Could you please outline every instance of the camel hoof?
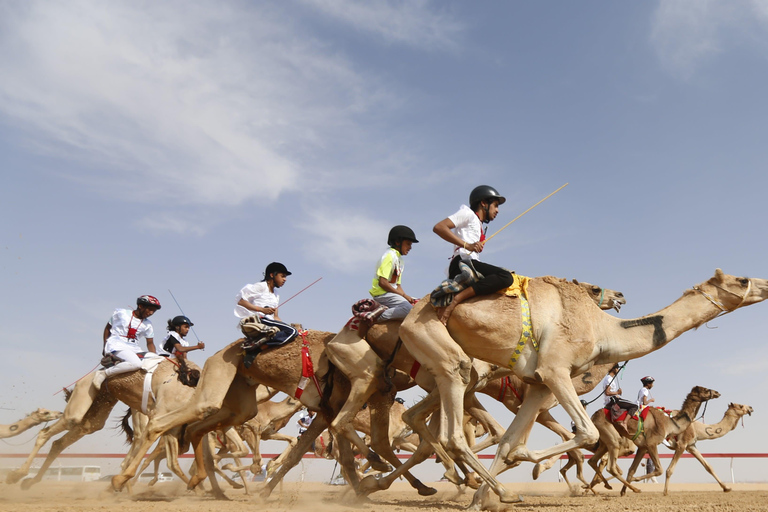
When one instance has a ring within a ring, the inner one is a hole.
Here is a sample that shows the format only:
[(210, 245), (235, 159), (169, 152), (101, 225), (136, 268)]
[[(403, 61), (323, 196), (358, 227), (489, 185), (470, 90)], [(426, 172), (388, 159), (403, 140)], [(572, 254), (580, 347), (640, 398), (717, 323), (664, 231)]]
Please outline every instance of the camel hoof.
[(534, 467), (532, 471), (532, 476), (533, 480), (537, 480), (540, 475), (542, 471), (541, 464), (537, 463)]
[(111, 483), (113, 491), (119, 492), (123, 490), (125, 483), (130, 479), (122, 475), (117, 475), (112, 478)]
[(27, 490), (35, 483), (34, 479), (30, 478), (21, 481), (21, 489), (26, 491)]
[(6, 478), (6, 484), (15, 484), (25, 476), (26, 476), (26, 473), (21, 472), (17, 471), (9, 472)]
[(504, 495), (498, 497), (502, 503), (520, 503), (524, 502), (524, 500), (522, 496), (518, 495), (509, 495), (505, 492)]
[(478, 476), (474, 473), (469, 474), (465, 480), (465, 482), (466, 486), (470, 488), (475, 490), (479, 489), (481, 483), (477, 477)]
[(727, 493), (727, 492), (731, 492), (732, 490), (731, 488), (727, 487), (726, 487), (722, 490)]
[[(357, 496), (366, 496), (374, 492), (381, 490), (380, 481), (372, 475), (366, 477), (359, 483), (357, 491)], [(419, 494), (421, 494), (421, 489), (419, 489)]]
[(418, 494), (421, 496), (429, 496), (433, 495), (437, 493), (437, 489), (430, 487), (421, 485), (418, 489)]

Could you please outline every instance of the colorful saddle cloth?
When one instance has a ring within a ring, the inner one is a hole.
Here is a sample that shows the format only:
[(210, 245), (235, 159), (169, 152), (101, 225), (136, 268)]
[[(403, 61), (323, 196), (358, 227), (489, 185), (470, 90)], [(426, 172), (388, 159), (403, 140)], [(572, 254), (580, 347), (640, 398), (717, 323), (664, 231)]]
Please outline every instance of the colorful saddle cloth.
[(447, 307), (452, 301), (454, 295), (470, 286), (484, 277), (469, 264), (462, 261), (459, 265), (460, 272), (455, 278), (443, 280), (439, 286), (430, 294), (430, 298), (431, 304), (435, 307)]

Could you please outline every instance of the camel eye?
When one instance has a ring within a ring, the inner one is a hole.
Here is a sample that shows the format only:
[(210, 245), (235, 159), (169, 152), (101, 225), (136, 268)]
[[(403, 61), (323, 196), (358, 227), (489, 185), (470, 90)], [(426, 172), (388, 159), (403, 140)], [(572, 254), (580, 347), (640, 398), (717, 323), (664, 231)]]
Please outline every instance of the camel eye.
[(601, 289), (600, 287), (594, 286), (592, 289), (593, 293), (596, 294), (600, 293)]
[(749, 283), (749, 279), (747, 278), (739, 278), (739, 281), (742, 286), (747, 286)]

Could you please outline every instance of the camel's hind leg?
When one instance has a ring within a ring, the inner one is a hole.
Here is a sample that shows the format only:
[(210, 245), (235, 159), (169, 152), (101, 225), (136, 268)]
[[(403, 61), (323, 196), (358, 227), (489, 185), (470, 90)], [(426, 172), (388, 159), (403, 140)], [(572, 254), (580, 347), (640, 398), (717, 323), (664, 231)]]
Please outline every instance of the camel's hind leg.
[[(374, 451), (381, 454), (396, 468), (402, 465), (392, 448), (392, 441), (389, 435), (389, 428), (390, 410), (394, 398), (394, 394), (375, 393), (368, 402), (371, 409), (371, 438)], [(425, 485), (407, 470), (403, 475), (408, 481), (412, 487), (416, 489), (420, 495), (427, 496), (435, 494), (437, 490), (431, 487)]]
[(337, 438), (342, 436), (350, 441), (361, 453), (365, 454), (373, 469), (386, 472), (392, 470), (377, 454), (366, 446), (365, 442), (357, 433), (353, 427), (353, 420), (364, 404), (375, 391), (383, 379), (383, 363), (370, 346), (366, 340), (360, 337), (359, 331), (355, 331), (345, 326), (341, 332), (328, 343), (326, 350), (329, 360), (347, 378), (350, 389), (339, 410), (329, 426), (329, 430)]
[(108, 395), (101, 395), (100, 399), (92, 405), (80, 423), (76, 425), (60, 438), (53, 442), (50, 450), (46, 458), (38, 472), (32, 479), (27, 479), (22, 482), (22, 488), (27, 489), (32, 485), (39, 482), (43, 477), (50, 466), (63, 450), (80, 439), (84, 436), (102, 429), (107, 419), (117, 400)]

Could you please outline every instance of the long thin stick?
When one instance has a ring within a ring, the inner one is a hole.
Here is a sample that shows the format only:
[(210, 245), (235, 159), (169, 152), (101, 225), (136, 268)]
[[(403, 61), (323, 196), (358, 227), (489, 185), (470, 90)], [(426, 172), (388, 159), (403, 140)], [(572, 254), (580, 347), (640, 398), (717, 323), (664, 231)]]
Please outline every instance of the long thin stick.
[(282, 306), (298, 295), (321, 280), (322, 280), (322, 276), (309, 285), (304, 288), (283, 302), (283, 303), (279, 305)]
[(509, 222), (485, 240), (486, 243), (495, 236), (514, 222), (531, 210), (562, 189), (570, 183), (566, 183), (560, 187), (539, 201)]
[[(169, 288), (168, 290), (173, 299), (183, 316), (187, 316), (181, 307), (173, 294)], [(196, 340), (197, 339), (198, 343), (200, 343), (200, 340), (193, 328), (191, 325), (190, 328), (195, 336)], [(203, 350), (205, 349), (200, 349)]]

